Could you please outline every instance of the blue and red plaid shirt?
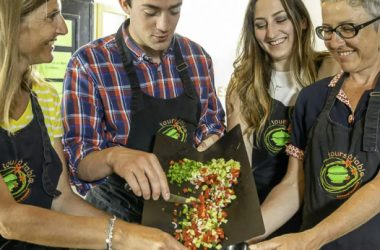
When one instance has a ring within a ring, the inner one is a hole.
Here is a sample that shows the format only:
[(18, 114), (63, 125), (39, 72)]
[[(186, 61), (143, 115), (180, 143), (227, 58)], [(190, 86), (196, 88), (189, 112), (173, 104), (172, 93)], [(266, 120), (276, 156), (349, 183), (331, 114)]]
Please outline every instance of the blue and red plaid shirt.
[[(127, 145), (130, 128), (131, 86), (126, 74), (116, 43), (115, 34), (107, 37), (94, 41), (82, 47), (74, 54), (69, 62), (64, 81), (63, 104), (63, 121), (65, 132), (63, 139), (65, 153), (69, 160), (70, 174), (71, 180), (81, 194), (85, 194), (94, 184), (100, 184), (103, 180), (91, 183), (78, 179), (77, 168), (80, 160), (93, 151), (98, 151), (106, 148), (110, 145)], [(194, 144), (198, 145), (205, 137), (211, 134), (223, 135), (225, 128), (224, 123), (225, 113), (215, 91), (212, 60), (202, 47), (186, 38), (176, 34), (173, 39), (178, 41), (184, 59), (189, 66), (188, 71), (200, 98), (201, 106), (200, 120), (194, 136)], [(142, 91), (157, 98), (168, 99), (179, 96), (183, 91), (182, 82), (175, 67), (174, 51), (173, 50), (174, 40), (169, 48), (162, 56), (160, 65), (153, 62), (145, 53), (127, 34), (124, 27), (124, 36), (126, 44), (131, 51), (134, 63)]]

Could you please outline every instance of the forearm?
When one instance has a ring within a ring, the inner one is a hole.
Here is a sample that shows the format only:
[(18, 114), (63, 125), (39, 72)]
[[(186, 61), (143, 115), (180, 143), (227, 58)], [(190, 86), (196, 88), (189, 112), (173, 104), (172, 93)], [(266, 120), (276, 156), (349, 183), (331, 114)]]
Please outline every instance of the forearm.
[(95, 249), (105, 249), (106, 229), (108, 225), (108, 218), (81, 217), (62, 214), (57, 212), (32, 206), (15, 204), (6, 208), (7, 212), (1, 213), (1, 234), (4, 238), (22, 241), (37, 244), (56, 247), (78, 248)]
[(78, 174), (79, 178), (85, 181), (89, 181), (89, 182), (98, 180), (106, 177), (110, 175), (114, 172), (111, 164), (110, 163), (110, 158), (112, 158), (112, 151), (114, 150), (114, 146), (110, 148), (104, 149), (99, 151), (95, 151), (89, 154), (84, 158), (80, 162), (78, 166)]
[(288, 221), (297, 211), (302, 203), (304, 186), (302, 162), (296, 158), (290, 157), (289, 160), (288, 172), (282, 181), (274, 188), (272, 190), (265, 200), (261, 207), (262, 214), (266, 231), (264, 236), (267, 237), (268, 236)]
[[(379, 194), (380, 182), (379, 174), (375, 179), (368, 183), (356, 192), (341, 206), (329, 216), (322, 221), (308, 232), (311, 239), (318, 239), (318, 245), (320, 247), (354, 230), (369, 220), (380, 212), (380, 198)], [(347, 216), (348, 213), (351, 216)]]
[(63, 196), (59, 202), (58, 200), (56, 205), (54, 201), (53, 203), (53, 209), (70, 215), (80, 216), (99, 217), (108, 218), (111, 216), (101, 210), (96, 208), (80, 197), (72, 192), (70, 193), (72, 194), (65, 194), (65, 198)]

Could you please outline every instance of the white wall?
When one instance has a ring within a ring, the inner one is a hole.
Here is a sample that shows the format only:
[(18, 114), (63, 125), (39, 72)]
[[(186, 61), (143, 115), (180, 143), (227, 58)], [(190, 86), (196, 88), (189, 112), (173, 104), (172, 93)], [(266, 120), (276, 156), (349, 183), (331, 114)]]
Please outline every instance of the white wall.
[[(213, 59), (214, 65), (215, 83), (218, 95), (224, 104), (225, 92), (226, 88), (233, 70), (233, 62), (236, 56), (236, 50), (246, 8), (248, 0), (238, 0), (234, 1), (228, 0), (184, 0), (181, 12), (181, 17), (177, 29), (178, 33), (189, 38), (203, 46)], [(320, 0), (303, 0), (309, 10), (314, 26), (320, 25), (322, 21), (320, 15)], [(118, 0), (94, 0), (96, 2), (113, 6), (119, 8)], [(316, 46), (319, 50), (324, 49), (323, 42), (316, 37)], [(106, 27), (110, 27), (110, 25), (103, 25)]]
[(211, 56), (213, 60), (214, 66), (215, 83), (219, 97), (223, 103), (225, 96), (225, 91), (233, 69), (232, 65), (236, 55), (236, 49), (243, 22), (246, 6), (249, 0), (239, 0), (235, 1), (227, 0), (185, 0), (182, 7), (181, 16), (177, 29), (178, 33), (188, 37), (194, 41), (202, 45)]

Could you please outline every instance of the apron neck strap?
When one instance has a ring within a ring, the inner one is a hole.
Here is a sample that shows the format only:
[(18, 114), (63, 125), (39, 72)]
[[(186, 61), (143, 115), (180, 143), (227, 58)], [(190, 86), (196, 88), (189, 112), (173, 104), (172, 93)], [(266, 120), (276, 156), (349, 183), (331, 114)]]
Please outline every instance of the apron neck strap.
[(370, 97), (367, 109), (365, 120), (363, 140), (363, 151), (372, 152), (379, 152), (378, 145), (379, 127), (380, 97), (380, 71), (376, 77), (376, 85), (374, 89), (370, 94)]
[[(123, 28), (128, 25), (129, 20), (126, 20), (119, 28), (116, 35), (116, 41), (121, 57), (122, 61), (130, 82), (133, 94), (138, 90), (140, 90), (140, 86), (135, 68), (131, 55), (130, 50), (127, 46), (124, 40), (123, 33)], [(177, 71), (180, 77), (184, 87), (184, 91), (187, 95), (193, 99), (196, 98), (195, 88), (194, 90), (193, 85), (187, 70), (188, 66), (184, 60), (178, 43), (177, 39), (173, 38), (175, 39), (174, 48), (174, 53)]]
[(32, 90), (30, 94), (31, 99), (33, 112), (35, 116), (41, 130), (41, 134), (43, 146), (43, 152), (44, 160), (42, 176), (42, 182), (44, 191), (51, 197), (56, 197), (62, 193), (54, 187), (48, 173), (50, 168), (54, 167), (50, 151), (52, 146), (50, 140), (44, 120), (44, 116), (41, 109), (40, 105), (38, 103), (37, 96)]

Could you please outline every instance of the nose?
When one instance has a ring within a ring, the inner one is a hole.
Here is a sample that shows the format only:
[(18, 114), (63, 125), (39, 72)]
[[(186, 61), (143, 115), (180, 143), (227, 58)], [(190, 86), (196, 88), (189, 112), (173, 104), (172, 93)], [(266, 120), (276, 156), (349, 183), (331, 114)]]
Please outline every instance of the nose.
[(272, 23), (268, 23), (267, 25), (267, 29), (266, 36), (269, 38), (274, 38), (276, 34), (276, 29), (277, 31), (276, 25)]
[(158, 18), (156, 22), (156, 28), (159, 30), (163, 32), (167, 32), (169, 29), (169, 15), (167, 13), (163, 12)]
[(339, 36), (336, 32), (333, 32), (331, 39), (328, 41), (329, 45), (329, 47), (332, 47), (330, 48), (336, 49), (340, 47), (345, 44), (345, 40)]
[(58, 35), (64, 35), (68, 33), (68, 29), (65, 21), (61, 13), (60, 16), (57, 18), (59, 19), (57, 23), (57, 26), (56, 31)]

